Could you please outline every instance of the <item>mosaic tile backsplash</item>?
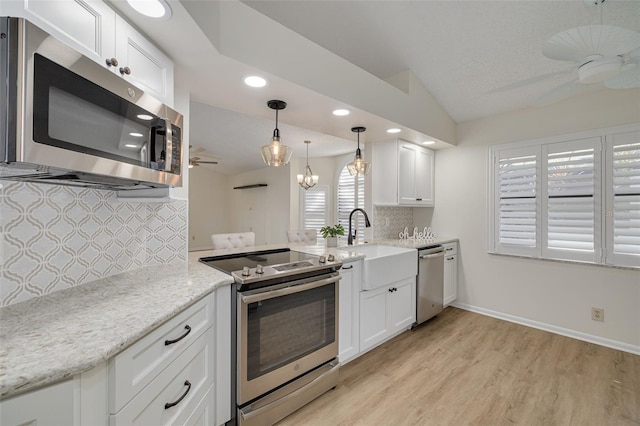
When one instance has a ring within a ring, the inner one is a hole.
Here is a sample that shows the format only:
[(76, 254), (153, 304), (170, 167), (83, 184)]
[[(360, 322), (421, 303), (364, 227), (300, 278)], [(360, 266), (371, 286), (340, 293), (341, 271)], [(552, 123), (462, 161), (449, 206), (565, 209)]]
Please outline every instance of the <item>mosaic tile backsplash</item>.
[[(399, 233), (403, 231), (405, 227), (409, 227), (412, 230), (414, 220), (412, 207), (390, 207), (374, 206), (374, 238), (379, 239), (399, 239)], [(388, 219), (390, 225), (386, 225)]]
[(147, 203), (119, 201), (114, 192), (90, 189), (0, 180), (0, 306), (5, 306), (140, 267), (177, 261), (187, 261), (187, 230), (188, 210), (187, 201), (176, 200), (166, 203), (151, 202)]

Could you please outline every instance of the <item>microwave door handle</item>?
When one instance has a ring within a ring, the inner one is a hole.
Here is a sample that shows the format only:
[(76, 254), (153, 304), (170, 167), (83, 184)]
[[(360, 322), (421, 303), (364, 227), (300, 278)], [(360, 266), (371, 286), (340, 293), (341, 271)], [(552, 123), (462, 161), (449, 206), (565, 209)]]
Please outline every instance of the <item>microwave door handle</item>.
[(172, 143), (173, 145), (172, 130), (172, 124), (169, 119), (165, 119), (165, 166), (164, 170), (170, 172), (172, 171), (173, 157), (173, 148)]

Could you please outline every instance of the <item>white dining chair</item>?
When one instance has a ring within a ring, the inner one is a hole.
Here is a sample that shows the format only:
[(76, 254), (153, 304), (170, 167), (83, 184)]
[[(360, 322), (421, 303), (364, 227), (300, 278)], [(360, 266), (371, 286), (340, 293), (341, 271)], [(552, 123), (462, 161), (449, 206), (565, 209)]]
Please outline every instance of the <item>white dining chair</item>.
[(255, 232), (243, 232), (241, 233), (235, 233), (213, 234), (212, 233), (211, 238), (213, 245), (213, 249), (224, 249), (248, 247), (255, 246)]
[(305, 229), (307, 230), (291, 230), (287, 231), (287, 237), (289, 242), (301, 242), (316, 243), (317, 239), (317, 231), (315, 230)]

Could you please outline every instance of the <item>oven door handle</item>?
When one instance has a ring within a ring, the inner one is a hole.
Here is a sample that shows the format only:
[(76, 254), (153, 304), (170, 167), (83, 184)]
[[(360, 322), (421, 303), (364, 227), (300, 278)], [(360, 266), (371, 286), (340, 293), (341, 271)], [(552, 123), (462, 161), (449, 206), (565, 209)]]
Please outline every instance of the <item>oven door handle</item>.
[(243, 303), (249, 304), (273, 298), (297, 293), (338, 282), (340, 280), (340, 276), (336, 276), (334, 277), (328, 278), (304, 284), (297, 285), (275, 290), (268, 290), (261, 293), (249, 295), (242, 295), (240, 296)]

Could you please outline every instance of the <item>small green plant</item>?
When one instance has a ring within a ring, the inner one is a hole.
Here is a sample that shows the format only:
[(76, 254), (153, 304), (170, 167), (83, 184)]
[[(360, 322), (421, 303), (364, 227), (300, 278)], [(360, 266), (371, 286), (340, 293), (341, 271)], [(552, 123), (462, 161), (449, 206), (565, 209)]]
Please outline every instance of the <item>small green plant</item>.
[(323, 238), (331, 237), (335, 237), (339, 235), (343, 236), (344, 235), (345, 235), (344, 231), (345, 231), (343, 226), (339, 224), (338, 224), (334, 226), (325, 226), (320, 229), (320, 232)]

